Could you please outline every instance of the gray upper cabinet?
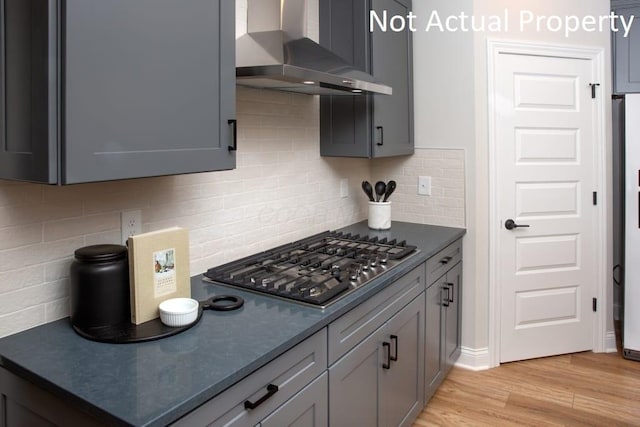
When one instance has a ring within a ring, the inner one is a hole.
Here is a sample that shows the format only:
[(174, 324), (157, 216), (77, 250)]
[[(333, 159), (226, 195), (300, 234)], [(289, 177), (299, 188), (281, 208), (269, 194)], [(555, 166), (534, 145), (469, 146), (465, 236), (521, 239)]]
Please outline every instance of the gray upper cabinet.
[(377, 28), (374, 32), (369, 32), (369, 20), (370, 10), (376, 10), (381, 17), (385, 9), (389, 16), (397, 15), (406, 16), (411, 9), (411, 0), (322, 0), (320, 4), (320, 43), (362, 70), (371, 74), (379, 81), (392, 87), (393, 95), (333, 96), (321, 96), (320, 116), (321, 138), (321, 155), (327, 156), (361, 157), (370, 158), (413, 154), (414, 150), (412, 35), (411, 31), (383, 32)]
[[(618, 94), (629, 93), (640, 93), (640, 26), (633, 24), (629, 32), (628, 37), (624, 37), (624, 31), (622, 28), (617, 32), (612, 33), (614, 79), (614, 87), (613, 92)], [(626, 17), (628, 21), (631, 16), (640, 16), (640, 6), (636, 5), (632, 6), (617, 6), (615, 12), (619, 15)], [(618, 21), (618, 27), (622, 27), (620, 23)]]
[(6, 29), (1, 45), (4, 66), (0, 72), (2, 84), (0, 178), (64, 184), (232, 169), (235, 165), (235, 6), (233, 0), (58, 0), (4, 0), (3, 23)]

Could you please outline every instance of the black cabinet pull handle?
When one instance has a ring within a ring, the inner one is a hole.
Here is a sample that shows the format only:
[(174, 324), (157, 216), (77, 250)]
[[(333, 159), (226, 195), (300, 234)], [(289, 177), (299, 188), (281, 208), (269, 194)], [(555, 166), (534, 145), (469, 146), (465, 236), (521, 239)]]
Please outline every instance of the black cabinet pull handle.
[(450, 288), (447, 286), (442, 286), (441, 289), (441, 298), (442, 296), (442, 291), (446, 291), (447, 293), (446, 297), (442, 298), (442, 305), (446, 307), (449, 307), (450, 299)]
[(378, 126), (375, 128), (379, 131), (380, 137), (379, 142), (376, 144), (379, 146), (383, 146), (384, 144), (384, 130), (382, 126)]
[(390, 338), (393, 343), (394, 341), (394, 356), (391, 356), (389, 357), (391, 361), (398, 361), (398, 336), (396, 335), (391, 335)]
[(386, 362), (383, 362), (382, 367), (384, 369), (385, 369), (389, 370), (390, 368), (391, 359), (390, 348), (391, 347), (389, 342), (383, 342), (383, 348), (386, 348)]
[(454, 301), (454, 283), (447, 283), (446, 285), (450, 288), (449, 297), (448, 301), (451, 303), (455, 302)]
[(272, 396), (279, 390), (279, 386), (270, 383), (267, 387), (267, 393), (254, 403), (247, 400), (244, 402), (244, 406), (245, 410), (252, 410), (256, 408), (263, 403)]
[(447, 256), (440, 260), (441, 265), (442, 264), (445, 265), (449, 263), (452, 259), (452, 257), (451, 256)]
[(513, 219), (509, 219), (505, 221), (505, 228), (508, 230), (512, 230), (518, 228), (527, 228), (531, 226), (527, 225), (521, 224), (516, 224), (514, 220)]
[(228, 150), (231, 151), (237, 151), (237, 120), (233, 119), (228, 119), (228, 124), (233, 127), (232, 134), (233, 145), (228, 146)]

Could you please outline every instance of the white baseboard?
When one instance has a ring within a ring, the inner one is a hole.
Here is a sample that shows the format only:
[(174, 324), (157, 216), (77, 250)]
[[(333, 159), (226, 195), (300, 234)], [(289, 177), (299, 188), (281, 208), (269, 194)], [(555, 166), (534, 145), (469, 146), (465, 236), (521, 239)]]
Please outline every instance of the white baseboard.
[[(489, 352), (488, 348), (483, 348), (475, 349), (462, 346), (461, 349), (461, 354), (454, 366), (474, 371), (478, 371), (490, 369), (489, 356)], [(615, 331), (610, 331), (606, 333), (605, 340), (605, 353), (613, 353), (617, 352)]]
[(616, 353), (617, 351), (616, 339), (615, 332), (613, 331), (609, 331), (606, 333), (605, 340), (605, 352), (608, 353)]
[(460, 356), (455, 364), (458, 367), (475, 371), (479, 371), (489, 369), (490, 366), (489, 361), (489, 352), (487, 348), (474, 349), (462, 346)]

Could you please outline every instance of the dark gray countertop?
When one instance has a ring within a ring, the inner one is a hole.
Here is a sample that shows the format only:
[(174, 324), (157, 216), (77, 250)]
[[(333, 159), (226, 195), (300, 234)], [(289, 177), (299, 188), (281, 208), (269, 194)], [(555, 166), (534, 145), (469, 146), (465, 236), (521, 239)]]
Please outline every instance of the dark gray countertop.
[(390, 231), (374, 232), (368, 229), (366, 222), (361, 222), (340, 230), (357, 234), (400, 239), (419, 247), (420, 253), (359, 290), (323, 310), (204, 282), (197, 276), (192, 278), (192, 297), (201, 301), (212, 295), (229, 294), (241, 295), (245, 300), (245, 306), (234, 312), (205, 312), (200, 322), (192, 328), (175, 336), (151, 342), (134, 344), (109, 344), (93, 342), (80, 337), (72, 329), (68, 318), (36, 327), (0, 340), (0, 365), (45, 389), (79, 406), (88, 412), (110, 423), (141, 426), (161, 426), (174, 421), (321, 329), (465, 234), (462, 229), (394, 222)]

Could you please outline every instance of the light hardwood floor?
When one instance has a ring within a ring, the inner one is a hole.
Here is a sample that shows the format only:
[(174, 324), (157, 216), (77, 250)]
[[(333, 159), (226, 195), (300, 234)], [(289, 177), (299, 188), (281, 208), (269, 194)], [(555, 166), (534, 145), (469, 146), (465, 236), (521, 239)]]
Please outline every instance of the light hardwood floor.
[(414, 427), (435, 426), (640, 426), (640, 362), (629, 361), (616, 354), (597, 354), (587, 352), (504, 364), (497, 368), (479, 372), (454, 368), (413, 425)]

